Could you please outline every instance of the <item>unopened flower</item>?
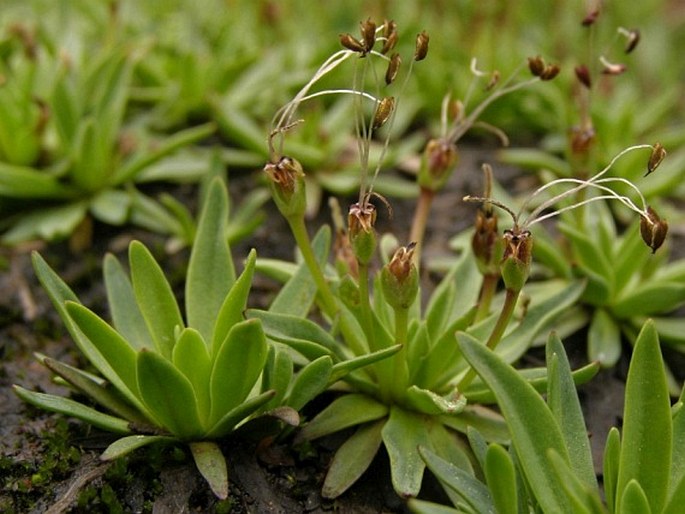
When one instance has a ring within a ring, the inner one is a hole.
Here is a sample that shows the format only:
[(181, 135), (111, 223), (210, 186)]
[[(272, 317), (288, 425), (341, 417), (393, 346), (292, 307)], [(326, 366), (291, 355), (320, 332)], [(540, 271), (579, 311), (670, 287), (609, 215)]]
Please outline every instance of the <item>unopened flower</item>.
[(664, 220), (661, 219), (652, 207), (648, 207), (645, 215), (641, 216), (640, 223), (640, 233), (643, 240), (652, 250), (652, 254), (663, 244), (668, 231), (668, 223)]
[(521, 230), (516, 226), (511, 230), (505, 230), (504, 235), (505, 247), (501, 270), (502, 278), (507, 289), (511, 291), (520, 291), (523, 287), (529, 276), (532, 259), (532, 251), (533, 239), (531, 233), (527, 230)]
[(655, 171), (657, 167), (661, 164), (667, 153), (663, 146), (657, 142), (653, 147), (652, 153), (650, 156), (647, 167), (647, 174), (646, 172), (645, 177)]
[(376, 33), (376, 24), (368, 18), (365, 22), (360, 22), (360, 30), (362, 37), (361, 41), (363, 45), (366, 54), (372, 50), (375, 43)]
[(390, 58), (386, 72), (385, 77), (385, 81), (386, 85), (390, 85), (395, 79), (398, 73), (399, 68), (401, 64), (401, 58), (399, 53), (394, 53)]
[(348, 217), (348, 234), (353, 251), (358, 261), (363, 264), (369, 263), (376, 248), (377, 238), (375, 230), (375, 224), (377, 216), (377, 212), (374, 205), (364, 199), (363, 201), (352, 205), (349, 210)]
[(577, 78), (587, 89), (591, 89), (592, 84), (589, 69), (584, 65), (580, 65), (576, 67), (575, 66), (574, 71)]
[(398, 40), (397, 24), (392, 20), (385, 20), (383, 27), (383, 35), (384, 39), (383, 46), (380, 53), (385, 55), (395, 47)]
[(377, 107), (374, 117), (372, 126), (374, 130), (379, 128), (383, 126), (387, 121), (390, 117), (393, 111), (395, 103), (394, 97), (384, 97), (380, 102)]
[(364, 44), (349, 33), (343, 33), (345, 34), (340, 34), (339, 38), (341, 45), (349, 50), (363, 54), (365, 53), (365, 48)]
[(407, 247), (399, 247), (388, 264), (384, 266), (381, 272), (381, 283), (386, 301), (394, 308), (401, 308), (406, 309), (410, 307), (415, 300), (419, 287), (419, 282), (418, 271), (414, 262), (413, 256), (415, 247), (415, 243), (410, 243)]
[(417, 35), (415, 49), (414, 60), (418, 62), (422, 60), (426, 57), (428, 51), (429, 37), (425, 30)]
[(428, 142), (424, 151), (420, 171), (419, 169), (418, 181), (419, 185), (433, 191), (439, 190), (447, 181), (458, 161), (458, 152), (456, 146), (447, 140), (441, 138), (439, 139), (432, 139)]

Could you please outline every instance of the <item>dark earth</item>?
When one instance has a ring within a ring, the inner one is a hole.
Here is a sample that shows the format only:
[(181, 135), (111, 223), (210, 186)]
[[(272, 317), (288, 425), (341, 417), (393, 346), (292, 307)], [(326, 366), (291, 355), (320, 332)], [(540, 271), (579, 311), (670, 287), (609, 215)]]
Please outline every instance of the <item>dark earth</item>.
[[(100, 266), (105, 252), (113, 252), (124, 261), (128, 241), (139, 238), (153, 251), (177, 289), (181, 291), (188, 251), (166, 254), (164, 238), (140, 231), (94, 225), (92, 246), (76, 252), (66, 243), (28, 247), (2, 253), (4, 270), (0, 274), (0, 512), (12, 513), (111, 512), (137, 512), (170, 513), (203, 512), (267, 513), (328, 512), (351, 513), (408, 512), (390, 484), (388, 458), (382, 452), (360, 481), (337, 500), (325, 500), (319, 494), (330, 458), (344, 439), (344, 433), (318, 441), (306, 447), (293, 447), (288, 439), (269, 445), (237, 435), (221, 443), (229, 464), (230, 497), (219, 503), (197, 472), (188, 451), (180, 447), (155, 447), (140, 450), (114, 463), (100, 463), (98, 456), (112, 438), (82, 423), (27, 406), (16, 397), (10, 387), (16, 383), (31, 389), (63, 394), (68, 392), (52, 383), (49, 372), (32, 356), (37, 352), (87, 369), (32, 271), (29, 250), (38, 249), (52, 267), (74, 289), (83, 303), (101, 314), (107, 311)], [(437, 197), (429, 224), (424, 256), (428, 260), (449, 255), (448, 238), (472, 223), (474, 207), (461, 202), (462, 195), (481, 191), (479, 164), (493, 153), (480, 148), (462, 151), (462, 162), (445, 191)], [(619, 426), (629, 353), (628, 347), (616, 368), (601, 371), (597, 377), (579, 390), (594, 448), (596, 469), (601, 470), (601, 453), (609, 427)], [(262, 257), (291, 258), (294, 244), (286, 225), (273, 206), (268, 203), (266, 222), (247, 241), (234, 246), (233, 253), (237, 263), (253, 245)], [(401, 241), (406, 237), (413, 204), (411, 200), (393, 200), (394, 218), (380, 221), (382, 231), (393, 231)], [(496, 165), (496, 179), (516, 189), (528, 189), (534, 178)], [(251, 306), (266, 306), (275, 291), (274, 284), (264, 277), (255, 277)], [(449, 504), (433, 478), (427, 472), (421, 497)], [(585, 351), (582, 334), (566, 345), (574, 367), (584, 363)], [(255, 186), (255, 173), (231, 178), (231, 195)], [(326, 392), (304, 411), (305, 418), (319, 410), (334, 397)], [(545, 354), (535, 350), (526, 355), (523, 365), (541, 363)], [(181, 199), (194, 199), (196, 193), (186, 185), (173, 191)], [(312, 231), (322, 222), (329, 223), (327, 211), (309, 224)], [(424, 288), (429, 288), (440, 277), (424, 274)]]

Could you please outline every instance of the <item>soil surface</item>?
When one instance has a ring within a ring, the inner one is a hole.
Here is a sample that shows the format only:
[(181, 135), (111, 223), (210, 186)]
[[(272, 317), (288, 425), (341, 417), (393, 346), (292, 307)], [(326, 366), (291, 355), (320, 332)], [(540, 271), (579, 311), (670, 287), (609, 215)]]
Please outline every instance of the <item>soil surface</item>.
[[(68, 391), (52, 382), (50, 373), (34, 359), (36, 352), (88, 369), (32, 272), (29, 250), (37, 248), (48, 262), (75, 291), (83, 303), (101, 314), (107, 309), (100, 267), (105, 252), (112, 252), (124, 260), (128, 241), (139, 238), (153, 251), (180, 294), (188, 251), (165, 254), (163, 238), (131, 229), (117, 229), (96, 225), (92, 247), (76, 253), (66, 243), (23, 248), (3, 255), (6, 269), (0, 273), (0, 512), (143, 512), (166, 513), (203, 512), (265, 513), (326, 512), (353, 513), (406, 512), (406, 508), (391, 488), (387, 456), (381, 452), (365, 475), (347, 493), (334, 501), (322, 499), (320, 490), (330, 457), (343, 440), (344, 433), (295, 449), (288, 441), (268, 446), (238, 435), (221, 443), (229, 464), (230, 497), (219, 503), (198, 474), (188, 452), (180, 447), (151, 447), (112, 463), (101, 463), (97, 456), (113, 438), (78, 422), (24, 405), (10, 390), (13, 383), (30, 389), (68, 395)], [(462, 160), (446, 191), (438, 196), (429, 223), (424, 255), (427, 260), (450, 255), (447, 239), (472, 223), (474, 208), (460, 201), (465, 193), (480, 194), (480, 161), (491, 153), (467, 149), (462, 152)], [(604, 438), (610, 427), (620, 424), (627, 357), (615, 369), (602, 371), (592, 382), (581, 388), (581, 396), (599, 467)], [(253, 245), (262, 257), (291, 258), (294, 245), (284, 221), (269, 203), (266, 221), (248, 241), (232, 248), (237, 263)], [(393, 201), (394, 218), (379, 221), (382, 230), (393, 231), (400, 241), (406, 240), (413, 200)], [(255, 277), (251, 306), (266, 306), (275, 292), (274, 284), (262, 277)], [(531, 178), (497, 165), (495, 177), (515, 189), (529, 186)], [(438, 485), (427, 472), (422, 497), (448, 503)], [(254, 175), (231, 177), (232, 196), (256, 184)], [(574, 366), (585, 362), (581, 336), (568, 347)], [(316, 400), (303, 415), (310, 415), (333, 398), (328, 392)], [(194, 199), (195, 193), (183, 187), (176, 192), (180, 198)], [(329, 222), (327, 213), (322, 213), (309, 227)], [(423, 279), (428, 290), (437, 277), (426, 275)], [(533, 352), (525, 358), (533, 362), (543, 357)]]

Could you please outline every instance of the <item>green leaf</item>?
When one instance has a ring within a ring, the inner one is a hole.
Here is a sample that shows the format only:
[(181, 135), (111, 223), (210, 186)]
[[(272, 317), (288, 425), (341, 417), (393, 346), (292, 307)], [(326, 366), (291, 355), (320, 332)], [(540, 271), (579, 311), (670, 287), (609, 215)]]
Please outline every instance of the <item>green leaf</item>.
[(577, 473), (572, 470), (567, 462), (562, 459), (554, 450), (549, 449), (549, 457), (556, 471), (558, 480), (562, 485), (568, 496), (573, 508), (573, 512), (579, 514), (583, 513), (590, 514), (604, 514), (608, 513), (602, 502), (599, 495), (599, 489), (581, 480)]
[(357, 481), (368, 468), (379, 450), (382, 441), (381, 436), (381, 431), (386, 422), (385, 418), (377, 421), (365, 424), (359, 427), (354, 434), (347, 439), (337, 450), (332, 460), (323, 485), (322, 492), (322, 497), (332, 499), (338, 497)]
[[(307, 315), (316, 297), (317, 288), (306, 264), (302, 262), (293, 276), (282, 288), (271, 304), (269, 311), (273, 313), (285, 314), (302, 317)], [(330, 246), (331, 235), (329, 227), (323, 226), (317, 233), (312, 242), (312, 248), (319, 264), (323, 268), (326, 263)]]
[(235, 272), (229, 247), (224, 236), (228, 215), (228, 202), (226, 186), (221, 180), (215, 179), (210, 185), (198, 225), (197, 234), (193, 244), (188, 267), (185, 290), (186, 313), (188, 326), (198, 330), (206, 342), (212, 341), (215, 323), (229, 290), (235, 282)]
[(235, 427), (268, 403), (275, 397), (276, 393), (274, 390), (268, 390), (256, 396), (250, 397), (238, 405), (218, 420), (214, 426), (210, 428), (206, 435), (206, 439), (216, 439), (224, 437), (230, 433)]
[(447, 506), (423, 500), (419, 500), (415, 498), (411, 498), (407, 504), (411, 512), (415, 514), (461, 514), (461, 511), (455, 509)]
[(610, 512), (616, 512), (617, 499), (617, 488), (621, 448), (620, 433), (616, 427), (612, 427), (608, 434), (604, 449), (603, 464), (603, 483), (607, 507)]
[(114, 327), (135, 350), (140, 350), (144, 348), (150, 350), (154, 349), (154, 343), (141, 312), (137, 304), (133, 288), (129, 279), (118, 259), (113, 254), (107, 254), (104, 259), (103, 273), (110, 313)]
[(467, 334), (461, 333), (456, 336), (462, 352), (475, 370), (494, 392), (511, 432), (513, 443), (525, 474), (539, 504), (547, 512), (569, 512), (570, 508), (564, 491), (561, 486), (554, 478), (554, 470), (547, 453), (550, 448), (554, 450), (568, 462), (568, 455), (559, 426), (545, 403), (537, 392), (509, 365), (479, 342)]
[(112, 387), (110, 383), (100, 378), (87, 373), (81, 370), (47, 357), (42, 357), (41, 362), (54, 373), (110, 411), (117, 416), (136, 423), (144, 424), (152, 422), (137, 408), (132, 406), (121, 392)]
[(196, 439), (204, 433), (198, 413), (196, 400), (191, 382), (165, 358), (159, 354), (145, 350), (138, 353), (137, 366), (137, 374), (140, 393), (148, 409), (162, 425), (174, 435), (182, 439)]
[(194, 391), (199, 415), (204, 425), (209, 422), (210, 404), (209, 379), (212, 366), (206, 343), (199, 332), (191, 328), (185, 328), (181, 333), (172, 351), (172, 361), (174, 365), (191, 383)]
[(466, 433), (472, 452), (477, 462), (481, 469), (485, 469), (485, 462), (488, 449), (488, 443), (480, 432), (474, 427), (468, 426)]
[(128, 397), (139, 397), (136, 375), (136, 352), (122, 336), (97, 315), (84, 306), (76, 302), (68, 301), (65, 306), (67, 312), (76, 325), (98, 350), (101, 355), (105, 358), (120, 380), (112, 382), (118, 389)]
[(268, 356), (262, 376), (261, 387), (261, 391), (275, 390), (276, 394), (274, 398), (266, 408), (274, 408), (282, 403), (286, 395), (293, 376), (293, 362), (287, 350), (279, 345), (274, 344), (269, 346)]
[(455, 389), (446, 395), (442, 396), (435, 393), (429, 390), (420, 388), (415, 385), (411, 385), (406, 392), (406, 399), (409, 405), (418, 412), (431, 415), (438, 415), (442, 414), (449, 415), (456, 415), (463, 411), (466, 405), (466, 397)]
[(111, 189), (106, 189), (101, 191), (92, 197), (89, 204), (89, 209), (95, 218), (108, 224), (117, 225), (123, 225), (128, 219), (133, 200), (130, 194), (124, 191)]
[(562, 432), (570, 460), (570, 467), (578, 478), (588, 487), (596, 490), (598, 486), (595, 474), (590, 443), (580, 403), (571, 371), (570, 365), (562, 341), (555, 335), (551, 333), (546, 348), (546, 354), (549, 378), (547, 394), (547, 403)]
[(621, 497), (619, 514), (651, 514), (652, 510), (646, 494), (637, 480), (631, 479), (627, 484)]
[(430, 446), (431, 442), (429, 438), (427, 422), (425, 416), (406, 410), (393, 404), (390, 408), (390, 414), (387, 422), (382, 429), (382, 438), (390, 460), (392, 481), (395, 491), (403, 498), (416, 497), (419, 492), (425, 467), (425, 463), (418, 451), (418, 446)]
[(120, 434), (127, 434), (131, 432), (128, 421), (117, 417), (102, 413), (94, 409), (72, 400), (54, 395), (30, 391), (14, 384), (13, 390), (21, 399), (36, 407), (46, 410), (77, 418), (101, 429)]
[(644, 316), (669, 312), (675, 309), (685, 301), (685, 284), (671, 281), (651, 280), (623, 295), (612, 305), (612, 312), (617, 316), (621, 318), (627, 318), (638, 315)]
[(123, 437), (110, 444), (101, 455), (99, 459), (106, 461), (113, 460), (123, 456), (139, 448), (150, 444), (161, 443), (170, 443), (178, 440), (170, 436), (150, 435), (133, 435), (131, 436)]
[(267, 342), (261, 324), (259, 320), (247, 320), (234, 325), (223, 342), (218, 349), (211, 373), (210, 386), (211, 408), (210, 421), (215, 423), (231, 410), (244, 401), (264, 368), (267, 356)]
[(348, 374), (356, 370), (369, 365), (390, 357), (400, 351), (403, 346), (398, 344), (388, 348), (349, 359), (344, 360), (335, 364), (333, 367), (329, 385), (348, 376)]
[[(623, 431), (617, 489), (618, 498), (623, 498), (630, 483), (636, 481), (647, 499), (652, 511), (661, 512), (665, 502), (670, 474), (672, 435), (672, 426), (670, 402), (662, 357), (660, 351), (658, 337), (653, 323), (648, 321), (643, 328), (635, 344), (627, 379), (623, 423)], [(619, 502), (617, 511), (628, 507)], [(636, 493), (630, 492), (630, 498), (637, 498)]]
[(30, 240), (38, 239), (48, 241), (63, 239), (72, 234), (85, 217), (87, 212), (87, 204), (83, 201), (75, 201), (75, 202), (57, 206), (37, 209), (23, 215), (13, 224), (11, 228), (2, 235), (2, 243), (9, 245), (13, 245)]
[(621, 354), (621, 336), (619, 327), (610, 315), (603, 309), (599, 308), (594, 311), (588, 333), (588, 356), (591, 360), (600, 362), (603, 367), (613, 367), (618, 360)]
[(219, 499), (223, 500), (228, 497), (228, 474), (226, 460), (217, 444), (209, 441), (203, 441), (201, 442), (191, 442), (189, 445), (198, 470), (208, 483), (212, 491)]
[(494, 514), (497, 512), (488, 488), (481, 482), (472, 475), (461, 469), (447, 462), (425, 447), (420, 445), (419, 450), (421, 456), (430, 470), (440, 480), (444, 487), (446, 487), (457, 493), (473, 511), (482, 514)]
[(484, 406), (476, 404), (466, 405), (466, 408), (457, 416), (441, 416), (440, 421), (445, 425), (453, 429), (466, 434), (469, 428), (474, 428), (478, 430), (487, 441), (491, 441), (503, 444), (509, 444), (511, 440), (511, 434), (506, 420), (498, 413)]
[(161, 268), (147, 248), (141, 242), (133, 241), (129, 247), (129, 257), (132, 283), (136, 299), (159, 353), (166, 358), (170, 360), (175, 338), (177, 327), (183, 328), (184, 326), (180, 311), (172, 290)]
[(252, 283), (256, 259), (256, 251), (252, 250), (248, 255), (243, 272), (234, 282), (224, 299), (217, 316), (213, 328), (212, 338), (207, 340), (211, 342), (213, 353), (217, 349), (219, 345), (225, 338), (234, 325), (244, 320), (246, 306)]
[(672, 490), (662, 514), (678, 514), (682, 511), (682, 507), (685, 503), (685, 477), (680, 476), (678, 481), (672, 488)]
[(495, 510), (498, 514), (518, 514), (517, 503), (518, 503), (517, 496), (516, 473), (514, 464), (508, 452), (501, 446), (497, 444), (491, 444), (487, 449), (485, 457), (484, 473)]
[(324, 356), (308, 364), (298, 373), (293, 382), (292, 387), (287, 399), (286, 404), (296, 410), (300, 410), (311, 400), (326, 389), (329, 384), (333, 366), (330, 356)]
[(56, 200), (72, 198), (76, 195), (76, 191), (62, 184), (55, 176), (33, 168), (9, 164), (10, 163), (0, 162), (0, 196), (5, 197), (24, 199), (45, 199)]
[[(683, 487), (685, 476), (685, 411), (681, 405), (680, 409), (673, 415), (673, 439), (672, 448), (671, 473), (669, 483), (671, 496), (676, 487)], [(681, 398), (680, 402), (682, 402), (682, 393)], [(681, 392), (685, 392), (685, 388)]]
[(343, 395), (335, 400), (301, 429), (298, 435), (298, 440), (311, 440), (342, 430), (342, 429), (383, 418), (388, 414), (388, 407), (372, 398), (365, 395), (352, 393)]

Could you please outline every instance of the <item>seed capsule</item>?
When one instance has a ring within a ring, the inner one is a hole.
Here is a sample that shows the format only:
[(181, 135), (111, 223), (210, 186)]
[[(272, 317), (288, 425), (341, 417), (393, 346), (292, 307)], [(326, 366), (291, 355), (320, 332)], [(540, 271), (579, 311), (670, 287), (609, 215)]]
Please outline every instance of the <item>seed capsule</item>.
[(580, 65), (576, 67), (575, 66), (574, 71), (577, 78), (587, 89), (591, 89), (592, 84), (589, 69), (584, 65)]
[(365, 21), (360, 23), (360, 30), (362, 37), (361, 41), (363, 45), (364, 49), (364, 53), (368, 53), (372, 50), (375, 43), (376, 33), (376, 25), (370, 18)]
[(365, 48), (363, 44), (349, 33), (340, 34), (339, 38), (341, 45), (350, 50), (358, 53), (365, 54)]
[(381, 284), (386, 301), (394, 308), (400, 308), (405, 309), (410, 307), (415, 300), (419, 289), (419, 280), (417, 268), (413, 261), (413, 256), (415, 247), (415, 243), (411, 243), (406, 247), (401, 247), (396, 251), (391, 260), (381, 271)]
[(388, 120), (392, 113), (394, 108), (394, 97), (384, 97), (380, 102), (377, 107), (374, 117), (372, 126), (374, 130), (379, 128), (383, 126)]
[(417, 35), (416, 42), (414, 58), (416, 62), (423, 60), (426, 56), (428, 51), (429, 37), (425, 30)]
[(663, 244), (668, 231), (668, 225), (666, 220), (662, 220), (652, 208), (648, 207), (646, 216), (642, 216), (640, 220), (640, 233), (643, 240), (652, 250), (653, 254)]
[(545, 64), (541, 56), (534, 57), (528, 57), (528, 63), (529, 69), (532, 75), (537, 77), (541, 76), (545, 69)]
[(391, 57), (386, 71), (385, 78), (386, 85), (390, 85), (395, 79), (399, 70), (401, 63), (401, 58), (399, 53), (394, 53)]
[(504, 233), (505, 247), (501, 270), (502, 278), (507, 289), (513, 291), (520, 291), (523, 287), (529, 275), (532, 258), (532, 252), (533, 238), (529, 231), (520, 231), (516, 226), (514, 230), (506, 230)]
[(555, 64), (546, 66), (541, 75), (540, 74), (540, 79), (544, 81), (549, 81), (555, 78), (559, 74), (560, 70), (559, 66)]
[(348, 213), (348, 233), (353, 252), (358, 262), (365, 264), (370, 261), (376, 248), (377, 238), (374, 226), (376, 221), (377, 213), (375, 207), (370, 202), (365, 202), (364, 204), (356, 203), (351, 206)]
[(648, 162), (647, 171), (646, 176), (650, 174), (655, 171), (657, 167), (661, 164), (667, 153), (663, 146), (657, 142), (654, 146)]

